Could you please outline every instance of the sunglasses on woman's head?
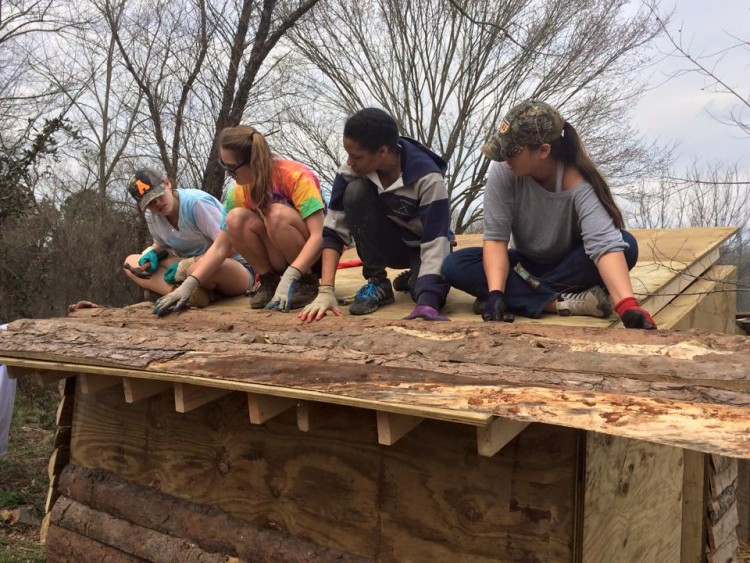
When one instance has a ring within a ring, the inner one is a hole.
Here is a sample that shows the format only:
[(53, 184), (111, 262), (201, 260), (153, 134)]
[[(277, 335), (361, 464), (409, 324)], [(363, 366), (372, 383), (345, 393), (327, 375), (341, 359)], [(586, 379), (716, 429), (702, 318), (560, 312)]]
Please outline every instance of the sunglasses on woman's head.
[(231, 176), (235, 176), (239, 168), (247, 164), (247, 161), (245, 160), (235, 165), (230, 165), (226, 163), (219, 157), (219, 163), (222, 169)]

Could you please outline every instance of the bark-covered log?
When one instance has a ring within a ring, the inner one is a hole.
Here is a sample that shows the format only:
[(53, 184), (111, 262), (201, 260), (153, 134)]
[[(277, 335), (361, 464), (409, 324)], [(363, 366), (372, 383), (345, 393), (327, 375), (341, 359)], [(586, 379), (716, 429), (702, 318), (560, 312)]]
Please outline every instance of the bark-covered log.
[(127, 554), (149, 561), (156, 561), (174, 563), (226, 563), (228, 554), (208, 553), (186, 539), (174, 537), (122, 520), (104, 512), (100, 512), (66, 497), (60, 497), (51, 512), (51, 523), (94, 540), (102, 544), (113, 547)]
[(145, 563), (143, 559), (125, 553), (80, 534), (52, 524), (47, 531), (46, 546), (46, 563)]
[(548, 423), (734, 457), (750, 458), (748, 432), (750, 397), (750, 338), (706, 333), (614, 330), (575, 327), (476, 323), (428, 323), (340, 318), (309, 327), (289, 315), (257, 314), (250, 318), (220, 311), (191, 310), (166, 322), (140, 310), (104, 310), (94, 319), (18, 320), (0, 334), (0, 356), (7, 357), (6, 363), (49, 370), (74, 370), (107, 376), (114, 375), (273, 395), (365, 408), (389, 410), (409, 415), (471, 422), (496, 416), (527, 422)]
[(306, 562), (315, 561), (364, 562), (370, 560), (316, 545), (293, 536), (272, 530), (262, 530), (232, 517), (216, 507), (196, 504), (122, 479), (107, 471), (80, 467), (71, 464), (66, 467), (61, 475), (59, 490), (65, 496), (87, 506), (121, 520), (168, 535), (188, 540), (208, 552), (238, 556), (241, 560), (277, 562)]

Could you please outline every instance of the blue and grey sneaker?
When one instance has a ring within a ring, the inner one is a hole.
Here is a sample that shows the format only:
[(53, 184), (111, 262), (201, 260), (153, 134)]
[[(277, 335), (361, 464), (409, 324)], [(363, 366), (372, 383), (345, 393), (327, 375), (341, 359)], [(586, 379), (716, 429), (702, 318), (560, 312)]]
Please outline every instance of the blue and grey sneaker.
[(360, 315), (369, 314), (375, 311), (382, 306), (390, 304), (395, 301), (391, 282), (387, 279), (382, 279), (370, 278), (368, 282), (359, 289), (355, 295), (354, 299), (349, 308), (350, 315)]

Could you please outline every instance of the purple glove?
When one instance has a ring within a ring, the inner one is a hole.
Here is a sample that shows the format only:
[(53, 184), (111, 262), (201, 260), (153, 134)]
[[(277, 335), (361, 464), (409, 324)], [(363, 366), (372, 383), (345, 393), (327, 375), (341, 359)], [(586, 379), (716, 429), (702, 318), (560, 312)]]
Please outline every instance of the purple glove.
[(406, 320), (411, 320), (421, 318), (430, 321), (447, 321), (451, 320), (435, 309), (427, 305), (417, 305), (410, 314), (403, 318)]

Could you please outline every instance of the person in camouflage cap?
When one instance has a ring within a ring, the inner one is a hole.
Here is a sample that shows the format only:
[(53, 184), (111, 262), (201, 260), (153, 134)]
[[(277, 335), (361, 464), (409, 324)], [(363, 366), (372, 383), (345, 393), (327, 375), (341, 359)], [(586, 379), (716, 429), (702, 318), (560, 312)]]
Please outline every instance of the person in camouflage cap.
[(482, 154), (491, 160), (484, 197), (484, 243), (482, 248), (466, 248), (453, 253), (443, 263), (443, 276), (450, 285), (475, 296), (474, 312), (487, 321), (513, 321), (515, 313), (536, 319), (544, 313), (557, 313), (562, 316), (583, 315), (606, 318), (616, 311), (627, 328), (655, 329), (656, 325), (648, 312), (640, 308), (634, 296), (628, 272), (636, 264), (638, 252), (636, 239), (625, 230), (623, 218), (606, 181), (586, 152), (576, 131), (553, 106), (539, 100), (526, 100), (512, 107), (482, 149)]
[(516, 155), (523, 146), (537, 146), (547, 143), (552, 143), (562, 137), (565, 121), (555, 109), (547, 103), (536, 100), (529, 100), (519, 104), (510, 110), (503, 120), (498, 130), (482, 148), (482, 154), (491, 160), (504, 161)]

